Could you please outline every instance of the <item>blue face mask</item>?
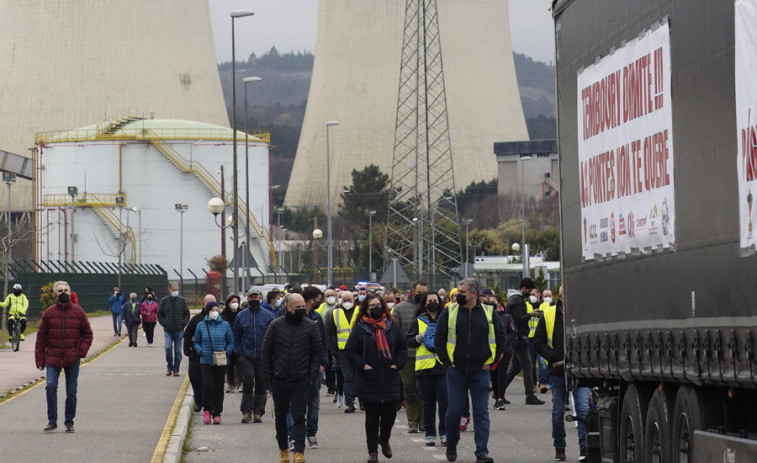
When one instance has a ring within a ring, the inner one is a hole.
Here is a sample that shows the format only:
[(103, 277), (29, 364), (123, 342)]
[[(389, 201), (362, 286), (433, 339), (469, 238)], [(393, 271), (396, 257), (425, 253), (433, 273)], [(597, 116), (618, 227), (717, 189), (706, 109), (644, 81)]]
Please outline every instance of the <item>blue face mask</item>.
[(281, 307), (282, 299), (278, 299), (275, 303), (275, 307), (278, 308), (280, 308)]
[(367, 295), (359, 295), (358, 298), (359, 301), (361, 302), (365, 300), (366, 296)]

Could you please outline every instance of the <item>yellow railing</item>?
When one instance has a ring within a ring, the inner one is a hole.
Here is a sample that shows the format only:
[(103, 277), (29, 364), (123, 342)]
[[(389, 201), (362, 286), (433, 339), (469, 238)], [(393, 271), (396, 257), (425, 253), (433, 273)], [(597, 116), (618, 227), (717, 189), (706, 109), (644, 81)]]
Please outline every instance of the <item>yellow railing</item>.
[(107, 222), (124, 238), (128, 240), (132, 251), (129, 255), (129, 263), (136, 263), (136, 242), (134, 233), (132, 227), (128, 226), (124, 229), (119, 226), (121, 222), (117, 216), (109, 209), (104, 205), (91, 205), (92, 209), (100, 213)]
[[(233, 141), (233, 134), (231, 130), (222, 128), (217, 129), (211, 128), (158, 128), (142, 129), (138, 124), (121, 129), (115, 134), (102, 133), (99, 128), (62, 131), (55, 131), (36, 133), (35, 138), (36, 143), (73, 142), (104, 140), (143, 140), (151, 138), (143, 132), (152, 132), (164, 140), (197, 140), (220, 141)], [(251, 142), (259, 142), (270, 143), (270, 132), (259, 130), (251, 130), (249, 134)], [(238, 143), (244, 141), (244, 131), (237, 138)]]

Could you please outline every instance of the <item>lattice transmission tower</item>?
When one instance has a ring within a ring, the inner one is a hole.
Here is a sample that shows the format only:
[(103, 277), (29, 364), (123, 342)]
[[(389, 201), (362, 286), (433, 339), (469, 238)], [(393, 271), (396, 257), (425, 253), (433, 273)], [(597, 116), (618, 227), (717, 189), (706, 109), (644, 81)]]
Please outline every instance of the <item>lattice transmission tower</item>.
[(435, 287), (436, 279), (442, 276), (450, 277), (458, 274), (462, 259), (458, 216), (440, 37), (436, 0), (407, 0), (397, 109), (391, 181), (392, 198), (389, 205), (387, 239), (387, 263), (396, 258), (405, 271), (417, 278), (425, 278)]

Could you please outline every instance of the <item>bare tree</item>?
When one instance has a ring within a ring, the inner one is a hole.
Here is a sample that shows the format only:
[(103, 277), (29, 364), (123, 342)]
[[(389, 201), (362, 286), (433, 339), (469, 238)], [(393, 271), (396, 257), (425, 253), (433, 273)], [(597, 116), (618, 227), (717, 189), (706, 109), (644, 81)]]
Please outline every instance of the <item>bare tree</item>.
[(102, 253), (110, 257), (118, 258), (118, 286), (121, 287), (122, 268), (123, 256), (129, 241), (129, 235), (130, 231), (119, 231), (119, 237), (117, 238), (117, 242), (115, 246), (111, 245), (105, 238), (104, 232), (101, 231), (102, 241), (97, 237), (94, 230), (91, 231), (95, 240)]

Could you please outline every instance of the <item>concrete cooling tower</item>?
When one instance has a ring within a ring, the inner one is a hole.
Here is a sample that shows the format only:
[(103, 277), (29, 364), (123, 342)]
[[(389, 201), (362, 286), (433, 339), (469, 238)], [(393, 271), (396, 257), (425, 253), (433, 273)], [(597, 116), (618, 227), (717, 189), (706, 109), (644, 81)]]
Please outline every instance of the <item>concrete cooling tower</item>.
[[(351, 184), (351, 171), (374, 163), (386, 174), (391, 174), (405, 15), (405, 0), (366, 1), (362, 0), (320, 0), (315, 61), (307, 107), (299, 144), (285, 202), (286, 206), (311, 205), (326, 207), (326, 121), (339, 120), (341, 125), (330, 128), (331, 196), (338, 199), (343, 187)], [(494, 141), (528, 140), (528, 135), (517, 85), (511, 46), (507, 0), (439, 0), (438, 10), (450, 132), (456, 187), (462, 190), (472, 181), (489, 180), (496, 177), (497, 167), (493, 146)]]
[[(154, 113), (156, 117), (193, 120), (228, 127), (228, 119), (218, 74), (207, 0), (141, 0), (121, 1), (71, 0), (64, 1), (32, 0), (17, 1), (0, 0), (0, 149), (28, 157), (35, 142), (35, 133), (83, 126), (118, 113), (128, 108), (140, 108)], [(31, 210), (33, 206), (31, 181), (18, 181), (13, 187), (13, 210)], [(5, 204), (7, 198), (5, 189), (0, 189), (0, 203)]]

